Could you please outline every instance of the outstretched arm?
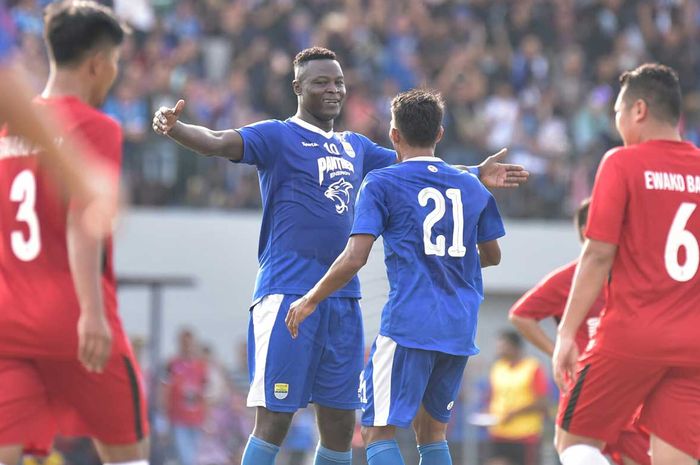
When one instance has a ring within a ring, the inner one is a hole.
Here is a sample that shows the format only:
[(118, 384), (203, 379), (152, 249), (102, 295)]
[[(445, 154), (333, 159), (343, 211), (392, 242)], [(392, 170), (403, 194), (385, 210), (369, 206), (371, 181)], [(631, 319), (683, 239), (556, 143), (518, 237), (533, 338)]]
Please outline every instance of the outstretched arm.
[(181, 145), (204, 156), (217, 156), (229, 159), (233, 161), (241, 161), (243, 154), (243, 141), (239, 133), (234, 129), (215, 131), (202, 126), (193, 125), (182, 123), (179, 118), (185, 105), (185, 100), (179, 100), (173, 108), (162, 107), (155, 113), (152, 126), (154, 131), (160, 135), (166, 135)]
[[(504, 148), (497, 153), (489, 157), (477, 167), (479, 179), (486, 187), (493, 188), (513, 188), (518, 187), (529, 179), (529, 172), (521, 165), (502, 163), (507, 154), (508, 149)], [(462, 165), (455, 165), (459, 169), (472, 171), (473, 167), (469, 167)]]
[(322, 279), (304, 296), (291, 304), (285, 322), (293, 338), (297, 338), (299, 325), (316, 309), (317, 305), (352, 279), (366, 263), (375, 239), (374, 235), (364, 234), (358, 234), (350, 237), (345, 249), (336, 260)]

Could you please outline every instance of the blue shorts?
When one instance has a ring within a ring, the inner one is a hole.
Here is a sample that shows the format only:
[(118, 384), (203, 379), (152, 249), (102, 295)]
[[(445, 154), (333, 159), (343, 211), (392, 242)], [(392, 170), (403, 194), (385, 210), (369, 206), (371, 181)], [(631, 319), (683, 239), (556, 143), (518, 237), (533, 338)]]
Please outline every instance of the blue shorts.
[(384, 426), (391, 425), (404, 428), (410, 425), (417, 413), (421, 404), (434, 419), (443, 423), (448, 423), (452, 409), (457, 398), (466, 365), (469, 357), (453, 355), (435, 351), (407, 348), (399, 345), (390, 338), (379, 335), (373, 345), (370, 358), (360, 380), (360, 399), (362, 403), (362, 426)]
[(248, 364), (251, 385), (247, 400), (247, 407), (263, 407), (276, 412), (294, 412), (298, 409), (306, 407), (310, 401), (326, 407), (350, 410), (361, 408), (358, 397), (359, 377), (363, 367), (364, 341), (361, 314), (358, 298), (330, 298), (323, 301), (314, 312), (300, 325), (298, 338), (293, 341), (285, 324), (285, 320), (290, 304), (302, 296), (274, 294), (265, 297), (251, 309), (248, 339)]

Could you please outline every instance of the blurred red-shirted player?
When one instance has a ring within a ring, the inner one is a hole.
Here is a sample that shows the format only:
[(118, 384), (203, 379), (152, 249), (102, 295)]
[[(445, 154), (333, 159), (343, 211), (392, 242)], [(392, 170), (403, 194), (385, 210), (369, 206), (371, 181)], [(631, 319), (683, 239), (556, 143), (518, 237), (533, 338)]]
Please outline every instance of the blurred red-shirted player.
[[(568, 378), (572, 383), (567, 387), (570, 399), (565, 409), (559, 411), (557, 422), (564, 431), (558, 448), (563, 465), (584, 463), (594, 465), (606, 463), (599, 449), (607, 442), (611, 442), (626, 420), (642, 404), (640, 425), (650, 432), (652, 460), (655, 465), (696, 465), (700, 454), (700, 278), (698, 271), (700, 230), (700, 150), (681, 139), (678, 129), (681, 107), (680, 89), (676, 72), (662, 65), (647, 64), (622, 75), (620, 93), (615, 104), (616, 124), (626, 146), (609, 151), (601, 162), (594, 187), (586, 235), (587, 239), (558, 336), (553, 358), (555, 376), (562, 387)], [(592, 348), (583, 355), (576, 367), (578, 356), (574, 340), (576, 331), (602, 287), (608, 281), (607, 301)]]
[[(549, 274), (515, 303), (509, 312), (510, 320), (522, 335), (534, 345), (551, 357), (554, 349), (554, 342), (538, 324), (542, 319), (553, 318), (558, 324), (562, 318), (578, 261), (576, 260), (555, 270)], [(637, 428), (630, 419), (629, 424), (622, 429), (617, 440), (613, 443), (608, 444), (604, 452), (609, 455), (619, 465), (650, 465), (649, 448), (649, 436)], [(579, 353), (583, 353), (593, 338), (597, 329), (600, 314), (605, 304), (604, 293), (601, 291), (586, 316), (584, 324), (580, 325), (576, 334), (576, 345)], [(587, 222), (590, 200), (586, 199), (580, 205), (575, 216), (575, 220), (580, 239), (584, 239), (583, 233)], [(570, 398), (563, 391), (559, 403), (559, 409), (565, 409)], [(555, 439), (559, 437), (559, 429), (557, 425)]]
[[(39, 166), (36, 150), (6, 128), (0, 140), (0, 309), (0, 463), (16, 464), (23, 448), (47, 448), (55, 433), (93, 437), (103, 462), (146, 464), (148, 424), (140, 374), (118, 316), (111, 239), (99, 240), (80, 219), (85, 206), (65, 195)], [(51, 61), (51, 73), (43, 95), (34, 102), (39, 110), (50, 113), (63, 124), (61, 129), (67, 138), (82, 146), (99, 164), (111, 167), (116, 185), (121, 159), (121, 131), (117, 123), (94, 108), (101, 105), (117, 74), (120, 47), (125, 34), (123, 27), (110, 10), (95, 2), (57, 2), (48, 7), (45, 22), (45, 33)]]

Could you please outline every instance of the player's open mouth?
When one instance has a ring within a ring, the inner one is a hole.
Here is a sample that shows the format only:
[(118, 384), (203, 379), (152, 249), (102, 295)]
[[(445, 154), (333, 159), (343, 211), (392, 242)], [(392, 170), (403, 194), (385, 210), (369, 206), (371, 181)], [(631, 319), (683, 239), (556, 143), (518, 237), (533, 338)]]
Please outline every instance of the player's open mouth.
[(340, 104), (340, 100), (328, 100), (324, 99), (323, 102), (327, 104)]

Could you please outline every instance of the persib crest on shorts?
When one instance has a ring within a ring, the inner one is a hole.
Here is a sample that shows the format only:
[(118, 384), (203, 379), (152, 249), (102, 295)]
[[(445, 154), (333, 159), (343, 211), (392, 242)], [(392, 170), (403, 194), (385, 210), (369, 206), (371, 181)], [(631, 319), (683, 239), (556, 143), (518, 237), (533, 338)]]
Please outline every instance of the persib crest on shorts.
[(289, 391), (289, 385), (285, 383), (276, 383), (274, 386), (274, 395), (277, 399), (281, 400), (285, 399), (288, 395)]

